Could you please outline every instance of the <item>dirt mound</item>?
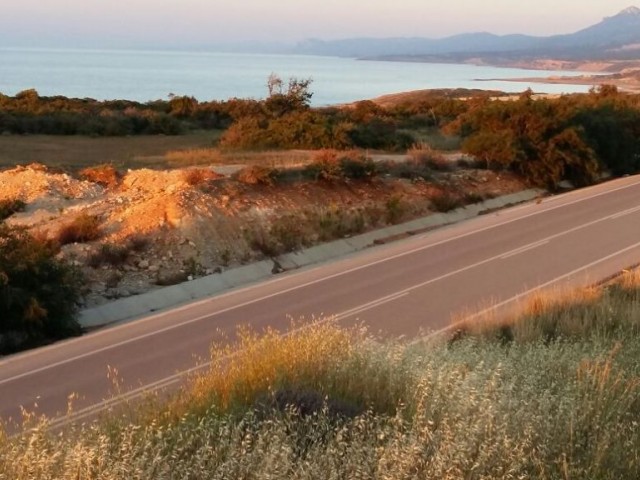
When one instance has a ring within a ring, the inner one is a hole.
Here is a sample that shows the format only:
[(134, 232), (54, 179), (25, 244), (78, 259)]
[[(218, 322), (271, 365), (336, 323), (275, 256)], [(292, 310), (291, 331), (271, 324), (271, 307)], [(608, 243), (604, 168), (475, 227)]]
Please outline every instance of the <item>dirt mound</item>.
[(329, 182), (315, 181), (287, 181), (269, 185), (250, 185), (207, 171), (193, 173), (193, 169), (127, 171), (118, 184), (107, 188), (35, 165), (0, 172), (0, 199), (19, 198), (28, 203), (25, 211), (14, 215), (7, 220), (11, 224), (22, 225), (55, 238), (62, 228), (82, 214), (98, 218), (101, 237), (90, 243), (65, 245), (60, 254), (85, 270), (90, 291), (85, 306), (92, 306), (116, 298), (138, 294), (160, 286), (184, 281), (272, 255), (281, 248), (291, 249), (352, 234), (426, 214), (436, 208), (433, 198), (451, 191), (458, 200), (470, 195), (477, 199), (524, 189), (522, 183), (512, 176), (485, 171), (463, 170), (447, 173), (433, 181), (416, 181), (380, 176), (370, 180)]
[(25, 166), (20, 166), (13, 169), (0, 172), (0, 200), (18, 198), (26, 202), (30, 203), (45, 197), (59, 197), (71, 199), (78, 199), (95, 198), (102, 194), (102, 188), (95, 184), (76, 179), (66, 174), (49, 172), (46, 167), (36, 164)]

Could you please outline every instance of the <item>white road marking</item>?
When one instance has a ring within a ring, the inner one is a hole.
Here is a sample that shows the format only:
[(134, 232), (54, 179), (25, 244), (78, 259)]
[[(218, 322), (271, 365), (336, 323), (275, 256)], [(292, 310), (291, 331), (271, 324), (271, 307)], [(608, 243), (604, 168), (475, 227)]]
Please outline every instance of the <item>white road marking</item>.
[[(588, 264), (573, 270), (537, 286), (527, 290), (505, 300), (464, 318), (459, 322), (455, 322), (458, 324), (468, 321), (481, 316), (493, 310), (497, 309), (510, 303), (518, 300), (531, 294), (568, 278), (590, 268), (636, 248), (640, 247), (640, 242), (637, 243), (594, 261)], [(452, 327), (450, 326), (433, 333), (445, 331), (450, 329)]]
[[(312, 285), (370, 266), (382, 263), (394, 258), (402, 257), (406, 255), (431, 248), (437, 244), (424, 247), (420, 247), (409, 252), (405, 252), (361, 266), (298, 285), (213, 312), (179, 323), (175, 324), (115, 343), (103, 347), (95, 350), (43, 366), (39, 368), (16, 375), (0, 381), (1, 385), (81, 359), (147, 338), (207, 319), (212, 318), (227, 312), (234, 310)], [(502, 253), (421, 283), (398, 292), (395, 294), (408, 293), (416, 289), (447, 278), (496, 260), (519, 251), (524, 247)], [(552, 240), (610, 219), (613, 215), (609, 215), (547, 237), (538, 242), (548, 242)], [(447, 243), (443, 241), (436, 244)]]
[(637, 206), (613, 215), (609, 218), (614, 219), (618, 219), (636, 212), (640, 210), (640, 206)]
[(517, 255), (527, 252), (531, 250), (548, 244), (550, 240), (546, 240), (533, 243), (512, 251), (500, 257), (501, 260), (505, 260)]
[[(51, 364), (31, 372), (34, 373), (97, 353), (176, 328), (200, 321), (211, 316), (273, 297), (363, 269), (422, 251), (453, 241), (534, 216), (622, 190), (640, 185), (639, 181), (620, 186), (614, 189), (609, 189), (602, 192), (548, 208), (537, 210), (529, 214), (475, 230), (403, 252), (308, 282), (223, 310), (178, 323), (162, 329), (98, 349), (89, 353)], [(236, 289), (216, 295), (212, 298), (208, 298), (193, 302), (130, 322), (108, 328), (91, 334), (92, 340), (103, 335), (112, 334), (122, 329), (129, 328), (134, 324), (138, 326), (164, 316), (233, 295), (239, 294), (257, 287), (263, 287), (294, 278), (324, 267), (319, 266), (312, 269), (290, 274), (285, 276)], [(80, 337), (7, 358), (0, 361), (0, 366), (45, 352), (62, 348), (70, 344), (82, 341), (88, 337)], [(589, 193), (582, 189), (560, 196), (554, 197), (553, 200), (564, 199), (566, 196)], [(0, 385), (25, 376), (31, 373), (26, 373), (4, 380), (0, 381)], [(522, 208), (528, 205), (517, 207)]]
[(343, 312), (337, 314), (331, 317), (336, 319), (341, 320), (374, 308), (390, 302), (394, 301), (403, 297), (409, 295), (409, 292), (398, 292), (393, 294), (383, 297), (379, 299), (359, 306)]
[[(211, 366), (211, 362), (204, 362), (186, 371), (180, 372), (147, 385), (138, 388), (127, 393), (85, 408), (71, 415), (56, 418), (50, 423), (51, 427), (57, 427), (66, 425), (70, 423), (93, 415), (125, 401), (134, 399), (146, 394), (180, 382), (184, 376)], [(453, 325), (438, 330), (415, 341), (420, 341), (442, 333), (449, 330), (456, 325), (471, 320), (531, 294), (561, 281), (619, 255), (640, 247), (640, 242), (630, 246), (592, 262), (518, 294), (481, 311), (467, 317)], [(347, 317), (403, 297), (419, 286), (415, 286), (408, 289), (395, 293), (344, 312), (337, 315), (338, 319)], [(289, 335), (291, 331), (283, 335)]]

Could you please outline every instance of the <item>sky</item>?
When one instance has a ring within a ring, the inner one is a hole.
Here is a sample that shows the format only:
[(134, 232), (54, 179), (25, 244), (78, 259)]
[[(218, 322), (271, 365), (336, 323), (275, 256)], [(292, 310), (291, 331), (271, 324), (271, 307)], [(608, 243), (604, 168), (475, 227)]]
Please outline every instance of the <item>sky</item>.
[(409, 37), (414, 36), (439, 38), (460, 33), (485, 31), (498, 34), (517, 33), (548, 35), (573, 32), (595, 23), (632, 5), (634, 0), (582, 0), (570, 1), (544, 0), (236, 0), (0, 0), (0, 47), (56, 47), (166, 47), (175, 48), (244, 42), (271, 42), (292, 43), (309, 38), (330, 39), (357, 37)]

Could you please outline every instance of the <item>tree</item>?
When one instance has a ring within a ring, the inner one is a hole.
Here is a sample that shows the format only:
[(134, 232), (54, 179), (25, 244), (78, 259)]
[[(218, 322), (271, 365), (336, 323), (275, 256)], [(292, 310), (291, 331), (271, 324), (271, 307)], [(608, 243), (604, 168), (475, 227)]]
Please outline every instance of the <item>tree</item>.
[(55, 257), (58, 247), (50, 241), (35, 238), (22, 228), (10, 227), (0, 222), (0, 353), (7, 353), (22, 347), (37, 344), (46, 340), (57, 339), (80, 333), (80, 328), (75, 318), (76, 306), (81, 294), (82, 280), (78, 271), (67, 263)]
[(278, 117), (293, 112), (309, 109), (311, 99), (314, 94), (310, 91), (311, 79), (299, 79), (292, 77), (289, 79), (286, 91), (284, 91), (282, 79), (275, 74), (271, 74), (267, 83), (269, 94), (264, 104), (267, 114), (272, 117)]

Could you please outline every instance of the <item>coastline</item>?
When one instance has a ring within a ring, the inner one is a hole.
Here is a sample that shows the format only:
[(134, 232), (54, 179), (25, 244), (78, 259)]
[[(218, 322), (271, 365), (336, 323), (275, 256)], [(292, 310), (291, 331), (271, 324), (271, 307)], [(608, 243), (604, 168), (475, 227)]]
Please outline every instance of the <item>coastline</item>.
[(616, 86), (620, 91), (630, 93), (640, 93), (640, 70), (633, 70), (635, 71), (621, 73), (610, 75), (588, 75), (566, 76), (554, 76), (543, 78), (512, 78), (490, 79), (477, 79), (477, 81), (501, 81), (525, 83), (534, 82), (548, 84), (597, 86), (605, 84)]

